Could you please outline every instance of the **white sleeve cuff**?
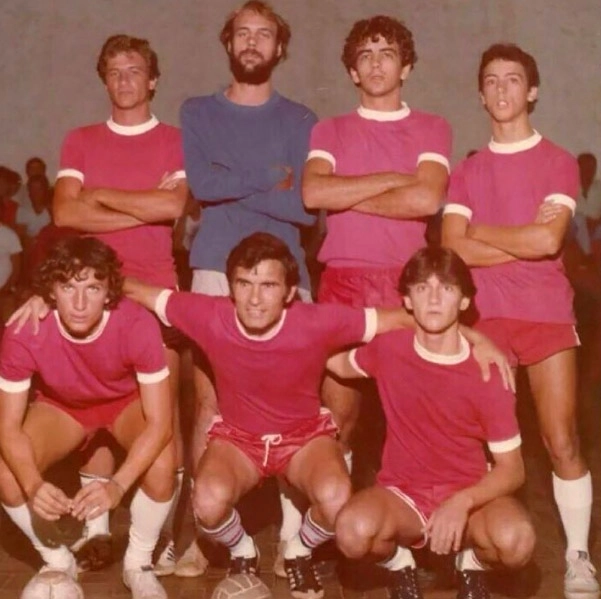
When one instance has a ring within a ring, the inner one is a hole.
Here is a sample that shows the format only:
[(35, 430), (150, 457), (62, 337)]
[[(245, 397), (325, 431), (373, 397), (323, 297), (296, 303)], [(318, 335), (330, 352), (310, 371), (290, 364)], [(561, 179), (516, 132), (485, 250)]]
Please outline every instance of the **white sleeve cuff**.
[(18, 393), (26, 391), (30, 388), (31, 384), (31, 378), (26, 379), (21, 381), (10, 381), (1, 377), (0, 378), (0, 390), (9, 393)]
[(334, 170), (336, 166), (336, 160), (334, 156), (330, 153), (324, 150), (315, 149), (310, 151), (307, 158), (307, 161), (313, 158), (319, 158), (325, 160), (331, 164)]
[(443, 211), (443, 215), (450, 214), (457, 214), (464, 217), (470, 221), (474, 212), (466, 206), (460, 204), (454, 203), (450, 203), (444, 205)]
[(72, 177), (78, 179), (83, 185), (84, 179), (84, 175), (82, 172), (75, 169), (60, 169), (57, 174), (57, 179), (65, 177)]
[(544, 202), (550, 202), (560, 204), (565, 206), (570, 209), (572, 215), (573, 217), (576, 209), (576, 201), (568, 195), (559, 193), (555, 193), (548, 196), (544, 199)]
[(370, 378), (368, 373), (367, 373), (362, 369), (361, 369), (356, 360), (356, 354), (357, 348), (353, 348), (349, 353), (349, 361), (354, 370), (356, 370), (362, 376), (366, 378)]
[(491, 453), (505, 453), (513, 450), (521, 446), (521, 435), (518, 433), (515, 437), (506, 440), (495, 442), (488, 442), (488, 447)]
[(161, 381), (165, 379), (169, 376), (169, 370), (167, 366), (157, 372), (151, 373), (143, 373), (137, 372), (136, 375), (137, 381), (141, 384), (153, 384)]
[(156, 299), (155, 303), (154, 310), (157, 316), (164, 325), (169, 327), (172, 326), (168, 319), (166, 315), (166, 309), (168, 301), (170, 296), (174, 291), (170, 289), (163, 289), (159, 294)]
[(365, 308), (365, 330), (362, 342), (366, 343), (372, 340), (375, 336), (377, 331), (378, 319), (377, 312), (376, 308)]
[(419, 155), (417, 161), (418, 166), (422, 161), (431, 161), (436, 162), (442, 165), (446, 168), (447, 172), (450, 172), (450, 167), (449, 160), (444, 156), (440, 154), (432, 152), (426, 152)]

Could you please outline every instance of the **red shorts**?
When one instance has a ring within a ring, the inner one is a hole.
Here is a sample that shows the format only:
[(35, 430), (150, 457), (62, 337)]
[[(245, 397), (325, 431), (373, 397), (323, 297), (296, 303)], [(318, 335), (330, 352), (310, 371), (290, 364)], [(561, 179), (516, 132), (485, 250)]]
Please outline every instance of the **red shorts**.
[(322, 436), (337, 437), (338, 428), (335, 424), (329, 411), (322, 407), (319, 416), (302, 422), (299, 426), (292, 430), (282, 434), (266, 434), (261, 436), (249, 433), (224, 422), (220, 416), (216, 416), (208, 432), (208, 441), (219, 439), (232, 444), (250, 459), (260, 473), (262, 477), (283, 474), (293, 456), (309, 442), (315, 438)]
[[(424, 526), (428, 521), (435, 509), (458, 490), (456, 486), (450, 485), (437, 485), (431, 487), (413, 488), (407, 492), (396, 486), (386, 486), (384, 487), (395, 495), (410, 507), (416, 514)], [(426, 534), (412, 547), (418, 549), (424, 547), (429, 540)]]
[(508, 357), (512, 368), (521, 365), (532, 365), (560, 352), (580, 345), (580, 341), (576, 332), (575, 326), (571, 324), (545, 323), (524, 321), (504, 318), (483, 319), (475, 324), (475, 328), (489, 337)]
[(39, 390), (35, 393), (34, 402), (45, 403), (53, 406), (61, 411), (66, 413), (78, 422), (84, 429), (89, 437), (96, 431), (100, 429), (110, 429), (123, 410), (130, 404), (139, 399), (139, 393), (137, 390), (126, 396), (108, 401), (102, 401), (82, 408), (66, 405), (60, 401), (46, 396)]
[(402, 267), (392, 269), (380, 268), (338, 268), (326, 267), (321, 276), (318, 297), (318, 303), (335, 303), (347, 305), (354, 307), (397, 307), (402, 305), (402, 299), (397, 288)]

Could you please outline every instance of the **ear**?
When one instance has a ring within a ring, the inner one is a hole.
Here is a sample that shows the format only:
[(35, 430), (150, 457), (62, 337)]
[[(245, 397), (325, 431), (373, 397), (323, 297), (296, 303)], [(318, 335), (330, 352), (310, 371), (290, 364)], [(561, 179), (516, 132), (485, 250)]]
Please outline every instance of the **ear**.
[(287, 305), (291, 303), (294, 299), (296, 295), (297, 291), (297, 286), (292, 286), (289, 291), (285, 299), (285, 304)]
[(410, 298), (407, 294), (402, 297), (403, 303), (407, 311), (411, 311), (413, 310), (412, 305), (412, 303)]
[(460, 302), (460, 303), (459, 307), (460, 311), (465, 311), (469, 306), (471, 302), (470, 298), (466, 297), (463, 297)]
[(400, 76), (401, 81), (405, 81), (409, 76), (410, 73), (412, 69), (412, 65), (411, 64), (403, 65)]
[(282, 45), (283, 44), (279, 43), (276, 50), (276, 56), (279, 58), (281, 58), (282, 52)]
[(149, 81), (149, 90), (155, 90), (158, 82), (158, 78), (157, 80), (156, 78)]
[(537, 100), (538, 92), (538, 87), (537, 87), (532, 86), (528, 92), (527, 97), (528, 102), (533, 102)]
[(351, 79), (355, 85), (359, 85), (360, 84), (360, 80), (357, 72), (355, 68), (351, 67), (349, 70), (349, 74), (351, 78)]
[(479, 92), (479, 97), (482, 105), (485, 106), (486, 106), (486, 103), (485, 98), (482, 92)]

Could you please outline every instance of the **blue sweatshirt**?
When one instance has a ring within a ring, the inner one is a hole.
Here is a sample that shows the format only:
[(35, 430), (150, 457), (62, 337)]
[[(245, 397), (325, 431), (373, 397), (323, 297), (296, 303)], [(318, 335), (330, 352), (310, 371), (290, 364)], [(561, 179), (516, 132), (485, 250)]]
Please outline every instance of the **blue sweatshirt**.
[[(301, 287), (309, 289), (309, 279), (300, 242), (299, 225), (312, 225), (316, 218), (304, 211), (301, 196), (301, 174), (308, 152), (310, 132), (317, 119), (314, 113), (304, 106), (289, 100), (274, 92), (266, 103), (259, 106), (246, 106), (233, 103), (221, 92), (209, 96), (190, 98), (184, 102), (180, 112), (187, 180), (194, 197), (203, 203), (201, 224), (191, 246), (190, 263), (192, 268), (225, 272), (227, 254), (243, 238), (257, 231), (264, 231), (277, 236), (286, 242), (299, 263), (301, 275)], [(290, 167), (295, 175), (292, 190), (278, 190), (273, 188), (287, 175), (284, 167)]]

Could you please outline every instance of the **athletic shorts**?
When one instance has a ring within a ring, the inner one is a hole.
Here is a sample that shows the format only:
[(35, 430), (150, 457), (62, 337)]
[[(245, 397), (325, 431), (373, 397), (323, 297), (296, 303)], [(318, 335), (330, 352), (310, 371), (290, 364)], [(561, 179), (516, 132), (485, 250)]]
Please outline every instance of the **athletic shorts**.
[[(409, 490), (402, 489), (397, 486), (383, 486), (408, 505), (416, 514), (424, 527), (436, 508), (457, 491), (456, 486), (450, 485), (438, 485), (431, 487), (413, 488)], [(424, 535), (418, 542), (412, 546), (416, 549), (422, 548), (428, 543), (428, 536)]]
[[(225, 273), (209, 270), (195, 269), (192, 276), (191, 291), (195, 293), (200, 293), (211, 296), (230, 296), (229, 284)], [(299, 299), (306, 303), (312, 303), (311, 291), (299, 287), (297, 293)]]
[(280, 434), (273, 434), (255, 435), (228, 424), (219, 416), (215, 417), (208, 432), (208, 441), (219, 439), (232, 444), (248, 457), (263, 477), (283, 474), (293, 456), (313, 439), (322, 436), (328, 436), (335, 439), (338, 434), (338, 429), (333, 420), (330, 412), (322, 407), (319, 416), (303, 421), (296, 429)]
[(482, 319), (475, 324), (475, 328), (489, 337), (508, 357), (512, 367), (532, 365), (560, 352), (580, 345), (580, 341), (576, 332), (575, 326), (571, 324), (541, 323), (504, 318)]
[(83, 427), (89, 438), (99, 429), (110, 429), (118, 417), (128, 405), (139, 399), (139, 392), (137, 390), (128, 395), (112, 400), (101, 400), (89, 406), (80, 408), (68, 405), (60, 401), (46, 396), (41, 391), (37, 390), (34, 398), (34, 402), (49, 404), (63, 412), (67, 413)]
[(326, 267), (321, 276), (318, 297), (318, 303), (334, 303), (358, 307), (397, 307), (402, 305), (402, 299), (398, 291), (398, 283), (402, 268), (387, 269), (371, 268), (338, 268)]

